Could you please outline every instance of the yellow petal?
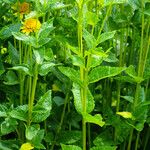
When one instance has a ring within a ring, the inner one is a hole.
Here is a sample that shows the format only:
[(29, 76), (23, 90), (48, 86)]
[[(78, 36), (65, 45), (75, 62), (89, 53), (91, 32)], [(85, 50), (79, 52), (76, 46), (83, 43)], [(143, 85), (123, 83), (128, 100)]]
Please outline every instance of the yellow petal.
[(132, 118), (132, 113), (130, 112), (117, 112), (115, 113), (125, 118)]
[(29, 143), (24, 143), (23, 145), (22, 143), (20, 150), (31, 150), (35, 148)]

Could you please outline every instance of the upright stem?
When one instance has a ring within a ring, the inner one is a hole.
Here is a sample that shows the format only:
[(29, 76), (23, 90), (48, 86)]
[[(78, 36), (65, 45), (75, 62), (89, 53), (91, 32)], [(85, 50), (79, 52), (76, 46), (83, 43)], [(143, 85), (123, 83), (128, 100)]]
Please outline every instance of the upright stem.
[[(83, 59), (84, 57), (84, 52), (85, 54), (83, 47), (83, 43), (82, 39), (83, 35), (83, 10), (84, 0), (80, 0), (82, 1), (78, 2), (78, 45), (80, 53), (80, 54), (82, 57)], [(86, 102), (87, 88), (86, 79), (87, 73), (85, 67), (80, 67), (80, 79), (83, 83), (83, 87), (81, 87), (81, 99), (83, 111), (83, 114), (86, 114)], [(83, 150), (86, 150), (86, 122), (84, 118), (82, 120), (82, 134)]]

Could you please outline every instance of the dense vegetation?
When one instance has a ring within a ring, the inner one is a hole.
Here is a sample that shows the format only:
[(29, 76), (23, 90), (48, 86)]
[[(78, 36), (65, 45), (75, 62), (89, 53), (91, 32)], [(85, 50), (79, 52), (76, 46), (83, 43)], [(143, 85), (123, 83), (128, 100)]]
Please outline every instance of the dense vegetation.
[(63, 150), (148, 150), (150, 141), (150, 56), (150, 0), (0, 0), (0, 150), (32, 150), (30, 149)]

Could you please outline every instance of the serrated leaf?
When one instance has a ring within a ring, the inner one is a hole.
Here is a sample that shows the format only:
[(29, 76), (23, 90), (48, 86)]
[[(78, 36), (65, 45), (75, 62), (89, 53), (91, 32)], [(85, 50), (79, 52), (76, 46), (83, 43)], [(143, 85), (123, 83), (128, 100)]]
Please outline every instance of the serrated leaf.
[(89, 79), (89, 83), (93, 83), (105, 78), (110, 77), (111, 77), (115, 76), (119, 74), (126, 69), (122, 67), (117, 67), (103, 66), (99, 66), (94, 68), (90, 71), (88, 78)]
[(102, 116), (99, 114), (97, 114), (93, 116), (89, 114), (82, 114), (82, 115), (86, 122), (96, 124), (100, 126), (101, 127), (106, 123), (102, 121)]
[(67, 145), (61, 144), (61, 146), (62, 150), (82, 150), (79, 146), (71, 145)]

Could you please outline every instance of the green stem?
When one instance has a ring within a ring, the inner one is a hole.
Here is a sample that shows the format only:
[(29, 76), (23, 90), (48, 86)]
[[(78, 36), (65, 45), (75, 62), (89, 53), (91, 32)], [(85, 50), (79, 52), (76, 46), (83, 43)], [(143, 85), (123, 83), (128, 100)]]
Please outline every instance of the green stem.
[(131, 150), (131, 146), (132, 140), (133, 130), (135, 129), (131, 129), (129, 138), (127, 150)]
[(137, 133), (137, 134), (135, 146), (135, 150), (139, 149), (138, 148), (138, 144), (140, 135), (140, 132)]

